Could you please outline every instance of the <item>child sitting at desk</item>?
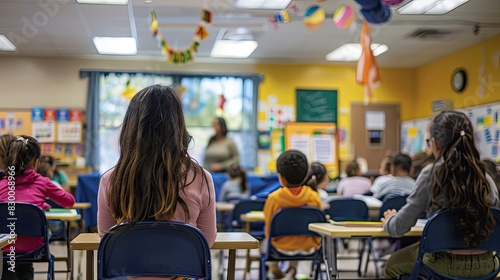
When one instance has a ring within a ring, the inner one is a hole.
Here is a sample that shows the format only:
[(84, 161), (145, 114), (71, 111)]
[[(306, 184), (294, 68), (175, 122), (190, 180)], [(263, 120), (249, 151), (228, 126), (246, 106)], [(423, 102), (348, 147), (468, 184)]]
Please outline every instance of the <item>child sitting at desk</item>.
[(220, 201), (238, 200), (245, 199), (249, 198), (249, 191), (247, 185), (246, 171), (238, 164), (234, 163), (229, 166), (227, 170), (228, 181), (223, 184), (221, 192)]
[[(280, 155), (277, 161), (277, 171), (279, 180), (282, 187), (269, 195), (264, 206), (265, 226), (265, 236), (268, 238), (270, 231), (271, 220), (276, 212), (282, 208), (294, 207), (311, 206), (321, 208), (321, 202), (317, 192), (305, 185), (309, 168), (306, 156), (299, 151), (293, 150), (288, 150)], [(277, 250), (284, 254), (294, 255), (302, 252), (309, 253), (319, 248), (320, 244), (320, 238), (309, 236), (284, 236), (286, 237), (276, 238), (270, 241)], [(284, 278), (283, 272), (279, 268), (277, 262), (269, 262), (270, 270), (276, 279)], [(297, 270), (297, 261), (290, 261), (290, 267), (289, 272), (293, 277)]]
[(410, 194), (413, 189), (415, 185), (415, 180), (409, 176), (412, 164), (412, 159), (408, 155), (400, 153), (395, 156), (392, 163), (391, 168), (392, 178), (380, 185), (379, 191), (373, 193), (373, 196), (383, 201), (387, 197), (391, 195), (406, 195)]
[[(75, 202), (74, 197), (69, 193), (58, 187), (50, 181), (50, 179), (42, 176), (35, 171), (38, 165), (40, 156), (40, 147), (36, 139), (28, 136), (19, 136), (10, 142), (6, 159), (6, 171), (5, 176), (0, 182), (0, 201), (4, 202), (8, 201), (9, 191), (15, 190), (15, 201), (30, 203), (35, 205), (42, 209), (45, 209), (45, 200), (47, 196), (56, 203), (64, 207), (72, 207)], [(1, 279), (6, 280), (15, 279), (19, 280), (23, 279), (33, 279), (33, 265), (30, 263), (16, 263), (15, 272), (8, 271), (9, 266), (4, 261), (3, 266), (3, 273)], [(24, 236), (18, 236), (16, 242), (16, 253), (27, 252), (31, 251), (43, 245), (43, 238)], [(15, 180), (15, 187), (9, 186), (9, 178)], [(3, 248), (7, 252), (8, 248)]]
[(343, 197), (352, 197), (357, 194), (364, 194), (370, 191), (371, 183), (370, 179), (363, 177), (361, 171), (360, 166), (354, 161), (347, 165), (346, 170), (347, 178), (341, 179), (338, 185), (337, 190), (338, 194)]

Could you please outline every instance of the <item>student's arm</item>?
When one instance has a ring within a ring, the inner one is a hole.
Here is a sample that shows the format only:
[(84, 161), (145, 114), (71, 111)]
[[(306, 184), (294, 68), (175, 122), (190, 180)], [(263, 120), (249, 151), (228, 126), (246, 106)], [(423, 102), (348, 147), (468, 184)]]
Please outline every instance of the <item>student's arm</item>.
[(197, 220), (197, 227), (205, 236), (208, 242), (209, 246), (212, 246), (215, 240), (217, 234), (216, 221), (216, 202), (215, 191), (212, 177), (208, 171), (202, 170), (205, 174), (206, 179), (208, 182), (208, 189), (205, 181), (200, 174), (201, 182), (202, 193), (207, 199), (203, 199), (203, 203), (202, 208)]
[(411, 229), (411, 227), (415, 225), (419, 217), (429, 206), (431, 198), (431, 192), (433, 181), (433, 164), (432, 164), (425, 167), (422, 171), (416, 182), (415, 187), (407, 199), (407, 204), (400, 209), (395, 215), (387, 219), (384, 223), (384, 230), (389, 233), (393, 237), (398, 237), (402, 236)]
[(235, 143), (231, 138), (228, 138), (228, 142), (227, 147), (229, 149), (231, 157), (228, 159), (222, 162), (221, 163), (224, 168), (227, 169), (233, 164), (235, 163), (239, 163), (239, 152)]
[(97, 221), (98, 232), (101, 237), (106, 233), (108, 229), (117, 224), (113, 217), (110, 209), (108, 197), (109, 186), (109, 178), (112, 171), (109, 171), (103, 175), (100, 181), (99, 185), (97, 201), (98, 204)]
[(57, 186), (48, 178), (44, 178), (44, 180), (46, 180), (47, 197), (48, 197), (54, 202), (62, 207), (67, 208), (68, 208), (72, 207), (75, 203), (75, 199), (72, 194), (62, 189)]

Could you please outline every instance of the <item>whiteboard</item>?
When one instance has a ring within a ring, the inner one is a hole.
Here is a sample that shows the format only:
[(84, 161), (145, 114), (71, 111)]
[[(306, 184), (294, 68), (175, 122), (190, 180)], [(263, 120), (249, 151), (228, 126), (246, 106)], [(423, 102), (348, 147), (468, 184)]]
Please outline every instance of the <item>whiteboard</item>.
[[(476, 145), (480, 153), (481, 158), (489, 158), (500, 163), (500, 102), (496, 102), (456, 110), (464, 112), (470, 119), (474, 128)], [(427, 150), (427, 145), (425, 139), (429, 138), (428, 126), (432, 118), (419, 119), (401, 122), (401, 152), (409, 154), (411, 156), (419, 152)]]

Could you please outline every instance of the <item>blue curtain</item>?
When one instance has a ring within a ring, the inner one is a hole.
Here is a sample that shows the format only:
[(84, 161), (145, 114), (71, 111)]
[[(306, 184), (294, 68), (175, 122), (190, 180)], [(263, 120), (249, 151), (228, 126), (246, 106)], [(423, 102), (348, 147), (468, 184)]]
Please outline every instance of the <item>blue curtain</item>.
[(99, 171), (99, 104), (100, 82), (101, 73), (94, 71), (80, 71), (80, 78), (88, 78), (88, 91), (86, 111), (86, 128), (84, 148), (85, 152), (86, 164), (95, 171)]

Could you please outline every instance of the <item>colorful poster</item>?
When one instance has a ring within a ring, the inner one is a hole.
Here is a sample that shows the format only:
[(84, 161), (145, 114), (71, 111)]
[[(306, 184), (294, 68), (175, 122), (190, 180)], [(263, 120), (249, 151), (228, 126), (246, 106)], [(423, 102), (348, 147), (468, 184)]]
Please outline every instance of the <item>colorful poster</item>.
[(409, 138), (416, 138), (418, 134), (418, 128), (416, 127), (411, 127), (409, 128), (408, 129), (408, 133), (407, 133)]
[(57, 112), (57, 121), (61, 122), (65, 122), (69, 121), (69, 109), (58, 109)]
[(42, 121), (44, 116), (44, 109), (39, 107), (37, 108), (32, 108), (32, 121)]
[(6, 128), (6, 123), (4, 118), (0, 118), (0, 130), (2, 130)]
[(270, 131), (258, 131), (258, 149), (261, 150), (269, 150), (271, 141)]
[(485, 117), (484, 120), (484, 125), (487, 126), (491, 126), (493, 123), (493, 116), (489, 115)]
[(57, 155), (58, 154), (62, 153), (62, 148), (63, 144), (59, 143), (57, 143), (56, 142), (54, 151)]
[(55, 121), (56, 119), (56, 109), (44, 109), (44, 120), (47, 121)]
[(55, 142), (55, 124), (56, 123), (48, 121), (50, 122), (33, 122), (32, 125), (32, 136), (37, 139), (40, 143), (48, 143)]
[(52, 149), (52, 144), (48, 143), (44, 143), (43, 145), (42, 143), (42, 152), (45, 154), (51, 153)]
[(80, 143), (82, 138), (82, 126), (81, 122), (77, 121), (75, 122), (67, 122), (59, 123), (58, 126), (58, 133), (57, 142), (64, 143)]
[(69, 121), (82, 121), (82, 111), (78, 109), (71, 109), (69, 112)]
[(295, 120), (295, 116), (294, 107), (292, 106), (282, 105), (280, 106), (274, 105), (268, 107), (267, 118), (269, 122), (269, 129), (283, 128), (285, 123), (288, 122), (293, 121)]
[(15, 130), (16, 129), (17, 130), (22, 130), (23, 124), (23, 120), (19, 118), (19, 119), (16, 120)]
[(76, 144), (75, 145), (75, 154), (78, 155), (82, 155), (82, 145), (78, 143)]

